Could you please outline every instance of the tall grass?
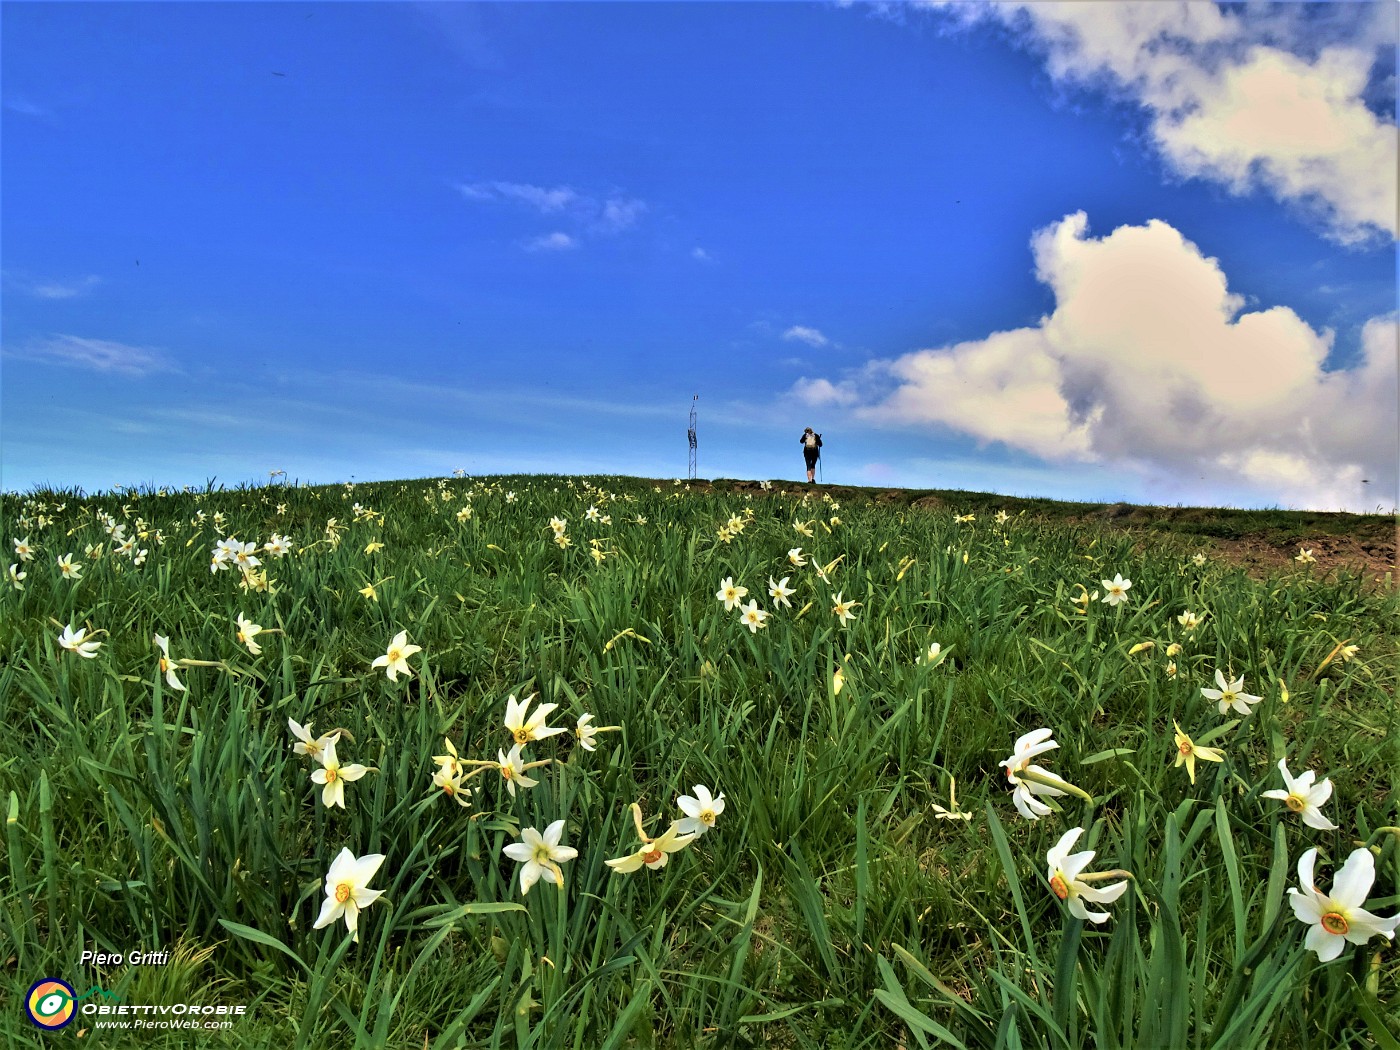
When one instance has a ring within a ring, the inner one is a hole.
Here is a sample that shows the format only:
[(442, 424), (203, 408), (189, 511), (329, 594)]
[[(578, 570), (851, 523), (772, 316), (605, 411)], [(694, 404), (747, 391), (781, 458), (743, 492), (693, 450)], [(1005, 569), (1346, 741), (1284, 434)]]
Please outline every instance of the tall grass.
[[(736, 495), (619, 479), (519, 477), (196, 492), (4, 496), (4, 537), (38, 547), (23, 587), (0, 596), (0, 790), (7, 812), (0, 946), (9, 986), (0, 1032), (19, 1046), (45, 1039), (19, 1009), (25, 988), (45, 975), (148, 1003), (184, 996), (249, 1005), (247, 1017), (204, 1040), (235, 1046), (621, 1047), (626, 1046), (1393, 1047), (1396, 950), (1379, 938), (1319, 965), (1286, 901), (1299, 853), (1319, 846), (1326, 879), (1358, 843), (1375, 847), (1378, 876), (1368, 907), (1388, 915), (1398, 904), (1396, 594), (1304, 565), (1264, 581), (1175, 547), (1138, 550), (1126, 537), (1081, 526), (827, 502), (802, 490)], [(589, 753), (568, 733), (528, 746), (540, 785), (510, 796), (492, 771), (472, 779), (473, 807), (462, 809), (430, 783), (446, 736), (466, 759), (495, 759), (508, 695), (558, 704), (551, 725), (618, 725)], [(1078, 825), (1099, 866), (1133, 874), (1103, 926), (1074, 920), (1046, 884), (1045, 850)], [(638, 801), (656, 834), (696, 783), (727, 796), (718, 824), (660, 869), (618, 875), (603, 863), (637, 847), (628, 806)], [(1020, 734), (1044, 725), (1062, 746), (1044, 760), (1087, 793), (1034, 824), (1016, 814), (999, 764)], [(342, 923), (315, 930), (327, 868), (340, 849), (386, 855), (354, 944)], [(346, 810), (325, 808), (287, 729), (287, 717), (343, 734), (339, 757), (375, 770), (346, 788)], [(564, 890), (540, 882), (524, 897), (503, 846), (560, 818), (578, 857), (564, 865)], [(1333, 779), (1335, 832), (1314, 831), (1260, 792), (1279, 787), (1278, 758)], [(211, 548), (227, 536), (261, 544), (275, 533), (291, 537), (292, 555), (263, 558), (270, 589), (242, 588), (238, 571), (210, 572)], [(1201, 693), (1219, 667), (1264, 698), (1246, 718), (1222, 717)], [(714, 595), (730, 576), (773, 615), (753, 634)], [(1194, 786), (1173, 762), (1173, 722), (1226, 757), (1199, 764)], [(165, 967), (80, 967), (81, 951), (172, 950)], [(396, 682), (370, 665), (399, 630), (423, 649)], [(90, 1030), (100, 1045), (187, 1045), (191, 1035)], [(1072, 600), (1118, 572), (1134, 582), (1122, 606)], [(173, 691), (159, 670), (152, 634), (167, 635), (188, 692)], [(59, 628), (102, 630), (92, 661), (58, 647)], [(142, 565), (115, 551), (105, 512), (150, 552)], [(265, 627), (256, 657), (234, 638), (237, 614)], [(770, 575), (797, 587), (789, 609), (767, 600)], [(830, 610), (835, 592), (861, 603), (844, 627)], [(83, 578), (62, 579), (54, 559), (73, 550)], [(568, 518), (569, 548), (550, 542), (554, 515)], [(1188, 608), (1206, 619), (1189, 633), (1176, 620)]]

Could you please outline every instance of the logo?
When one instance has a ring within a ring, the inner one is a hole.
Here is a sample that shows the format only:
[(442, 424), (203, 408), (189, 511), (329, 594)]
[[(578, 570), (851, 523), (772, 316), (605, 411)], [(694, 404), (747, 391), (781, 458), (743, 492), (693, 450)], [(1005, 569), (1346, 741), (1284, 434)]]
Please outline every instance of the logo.
[(25, 1006), (28, 1017), (37, 1026), (46, 1030), (61, 1030), (72, 1021), (75, 1013), (76, 994), (73, 987), (66, 982), (55, 978), (45, 978), (33, 983), (26, 997)]

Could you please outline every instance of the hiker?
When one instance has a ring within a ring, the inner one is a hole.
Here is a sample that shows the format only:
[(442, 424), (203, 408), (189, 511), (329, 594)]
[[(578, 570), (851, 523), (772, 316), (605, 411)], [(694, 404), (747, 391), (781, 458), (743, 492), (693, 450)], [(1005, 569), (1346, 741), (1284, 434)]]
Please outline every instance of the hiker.
[(806, 427), (799, 440), (802, 443), (807, 472), (807, 482), (810, 484), (814, 482), (817, 463), (820, 457), (820, 449), (822, 445), (822, 439), (820, 434), (814, 432), (811, 427)]

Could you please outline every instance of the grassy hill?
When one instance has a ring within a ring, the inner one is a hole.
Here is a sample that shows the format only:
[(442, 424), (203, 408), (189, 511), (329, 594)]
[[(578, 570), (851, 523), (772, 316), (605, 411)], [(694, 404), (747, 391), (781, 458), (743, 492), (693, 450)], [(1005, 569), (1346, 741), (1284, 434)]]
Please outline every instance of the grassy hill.
[[(1299, 861), (1316, 855), (1312, 883), (1326, 890), (1344, 869), (1354, 906), (1396, 913), (1399, 599), (1383, 573), (1394, 554), (1392, 518), (1096, 506), (962, 493), (538, 476), (160, 493), (4, 495), (0, 507), (16, 568), (0, 595), (0, 786), (7, 815), (0, 941), (7, 995), (0, 1035), (21, 1047), (41, 1038), (23, 1008), (41, 977), (74, 988), (72, 1029), (99, 1046), (683, 1046), (1370, 1047), (1395, 1038), (1396, 951), (1354, 910), (1325, 919), (1355, 940), (1294, 915)], [(111, 1028), (112, 1022), (169, 1018), (159, 1005), (245, 1007), (205, 1030)], [(93, 959), (133, 951), (170, 954), (162, 964)], [(1246, 562), (1252, 543), (1274, 559)]]

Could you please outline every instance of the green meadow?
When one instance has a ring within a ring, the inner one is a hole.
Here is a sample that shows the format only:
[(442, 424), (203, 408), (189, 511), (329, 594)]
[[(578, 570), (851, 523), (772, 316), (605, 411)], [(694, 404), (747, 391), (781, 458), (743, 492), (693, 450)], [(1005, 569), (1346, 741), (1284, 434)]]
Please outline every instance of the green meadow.
[[(1247, 572), (1188, 529), (1126, 529), (984, 494), (925, 507), (776, 481), (770, 487), (531, 476), (199, 491), (36, 492), (2, 497), (7, 577), (0, 589), (0, 804), (7, 814), (0, 894), (0, 1038), (11, 1045), (326, 1047), (620, 1047), (1395, 1048), (1400, 956), (1384, 922), (1400, 910), (1398, 599), (1390, 580), (1294, 557), (1268, 572)], [(108, 1022), (160, 1019), (162, 1003), (245, 1007), (219, 1029), (115, 1028)], [(61, 1032), (31, 1022), (30, 987), (51, 977), (78, 993)], [(163, 964), (94, 965), (82, 953), (168, 952)], [(1308, 549), (1303, 516), (1258, 512)], [(354, 878), (327, 877), (343, 849), (362, 861)], [(512, 697), (544, 716), (505, 725)], [(696, 817), (676, 800), (724, 797)], [(1313, 886), (1300, 886), (1299, 860), (1315, 856)]]

